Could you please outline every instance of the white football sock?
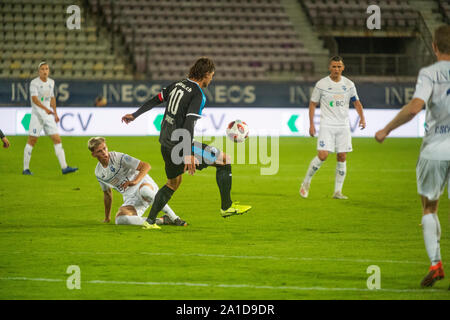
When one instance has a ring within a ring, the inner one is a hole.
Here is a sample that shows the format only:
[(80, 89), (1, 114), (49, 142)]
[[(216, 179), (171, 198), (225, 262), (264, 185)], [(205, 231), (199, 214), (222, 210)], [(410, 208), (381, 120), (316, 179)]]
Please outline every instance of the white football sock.
[[(157, 191), (157, 190), (152, 189), (148, 186), (142, 186), (144, 187), (140, 188), (140, 193), (143, 199), (149, 202), (152, 204), (156, 195)], [(166, 204), (163, 208), (162, 211), (168, 215), (171, 220), (172, 221), (173, 221), (178, 218), (179, 218), (170, 207)]]
[(145, 220), (145, 218), (135, 215), (130, 216), (128, 215), (121, 215), (116, 217), (115, 222), (118, 225), (142, 225)]
[(24, 149), (24, 170), (25, 170), (29, 169), (30, 159), (31, 161), (31, 155), (33, 147), (27, 143)]
[(335, 185), (335, 191), (333, 192), (341, 192), (342, 194), (342, 190), (346, 174), (346, 162), (340, 162), (338, 161), (336, 166)]
[(67, 168), (67, 164), (66, 162), (64, 150), (62, 147), (62, 143), (58, 143), (60, 144), (54, 144), (54, 147), (55, 153), (57, 157), (61, 167), (63, 169)]
[(310, 183), (312, 178), (314, 175), (319, 169), (323, 163), (325, 161), (320, 160), (317, 155), (310, 163), (305, 177), (303, 182), (306, 183)]
[(162, 210), (162, 211), (168, 215), (172, 222), (173, 222), (178, 218), (179, 218), (169, 206), (169, 205), (166, 204)]
[(441, 260), (440, 249), (440, 238), (441, 232), (440, 225), (438, 217), (436, 213), (424, 214), (422, 218), (422, 223), (423, 233), (425, 244), (426, 250), (432, 265), (436, 265)]

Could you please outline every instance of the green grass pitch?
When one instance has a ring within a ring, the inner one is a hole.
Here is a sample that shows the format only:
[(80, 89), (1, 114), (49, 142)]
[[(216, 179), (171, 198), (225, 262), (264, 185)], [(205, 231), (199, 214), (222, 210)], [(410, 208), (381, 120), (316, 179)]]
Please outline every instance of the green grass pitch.
[[(311, 138), (280, 138), (280, 165), (278, 175), (260, 176), (260, 165), (233, 165), (232, 199), (254, 206), (248, 214), (223, 219), (219, 212), (220, 199), (215, 179), (215, 169), (211, 168), (198, 172), (192, 177), (186, 174), (182, 184), (169, 203), (175, 212), (191, 224), (187, 228), (167, 226), (158, 231), (145, 231), (135, 226), (119, 226), (103, 223), (103, 195), (94, 175), (95, 160), (86, 148), (88, 137), (62, 137), (68, 164), (79, 167), (79, 171), (66, 177), (62, 175), (49, 137), (41, 137), (33, 151), (31, 162), (32, 177), (21, 175), (25, 137), (9, 137), (12, 147), (0, 151), (0, 299), (450, 299), (448, 278), (438, 282), (431, 290), (421, 289), (419, 283), (430, 267), (422, 238), (420, 200), (416, 192), (415, 169), (421, 139), (388, 139), (381, 146), (372, 139), (353, 139), (354, 152), (348, 155), (344, 193), (351, 198), (346, 201), (332, 199), (336, 158), (332, 154), (313, 179), (309, 199), (299, 198), (298, 189), (310, 161), (315, 154), (316, 140)], [(109, 149), (127, 153), (152, 164), (150, 174), (161, 187), (166, 181), (157, 137), (107, 137)], [(450, 241), (449, 204), (446, 191), (441, 199), (439, 214), (442, 228), (441, 249), (445, 268), (450, 272)], [(69, 290), (66, 285), (67, 267), (75, 264), (81, 269), (81, 289)], [(380, 268), (381, 290), (367, 290), (367, 268), (373, 264)], [(113, 216), (122, 202), (121, 194), (113, 192)]]

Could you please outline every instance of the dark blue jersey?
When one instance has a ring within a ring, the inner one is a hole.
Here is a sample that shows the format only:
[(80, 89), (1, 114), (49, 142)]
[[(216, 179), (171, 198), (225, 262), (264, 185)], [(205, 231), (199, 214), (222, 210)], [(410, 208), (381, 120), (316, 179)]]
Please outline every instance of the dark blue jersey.
[[(195, 82), (189, 79), (186, 79), (173, 83), (166, 87), (159, 93), (158, 98), (166, 103), (165, 111), (161, 126), (161, 130), (159, 140), (162, 145), (170, 148), (176, 145), (180, 141), (171, 141), (172, 134), (176, 129), (187, 128), (193, 136), (193, 125), (191, 129), (186, 124), (187, 120), (190, 121), (194, 120), (194, 124), (197, 119), (201, 117), (202, 111), (206, 102), (206, 97), (199, 85)], [(193, 137), (191, 135), (191, 141)]]

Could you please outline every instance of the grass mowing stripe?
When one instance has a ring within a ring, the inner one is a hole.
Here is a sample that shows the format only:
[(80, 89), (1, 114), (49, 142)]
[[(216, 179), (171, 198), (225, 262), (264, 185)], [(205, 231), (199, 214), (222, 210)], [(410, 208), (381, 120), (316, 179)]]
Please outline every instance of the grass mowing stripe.
[[(177, 286), (200, 287), (236, 288), (264, 289), (273, 290), (284, 290), (307, 291), (350, 291), (373, 292), (385, 292), (408, 293), (423, 293), (442, 292), (442, 290), (430, 289), (379, 289), (373, 290), (361, 288), (337, 288), (315, 287), (282, 286), (253, 285), (251, 284), (216, 284), (200, 283), (178, 282), (147, 282), (125, 281), (90, 280), (82, 281), (80, 283), (98, 284), (130, 285), (164, 286)], [(54, 282), (64, 282), (67, 280), (59, 279), (33, 278), (20, 277), (7, 277), (3, 278), (0, 278), (0, 281), (31, 281)]]
[(192, 253), (188, 254), (176, 253), (146, 252), (72, 252), (66, 252), (62, 251), (58, 252), (22, 252), (16, 251), (14, 252), (0, 252), (0, 254), (21, 254), (25, 255), (31, 253), (39, 255), (46, 254), (54, 254), (59, 255), (63, 254), (82, 255), (122, 255), (137, 254), (155, 256), (166, 256), (189, 257), (197, 257), (220, 258), (226, 259), (271, 260), (312, 261), (322, 261), (343, 262), (366, 263), (380, 263), (403, 264), (409, 264), (426, 265), (430, 264), (426, 262), (412, 261), (384, 260), (359, 259), (339, 258), (322, 258), (300, 257), (290, 257), (268, 256), (256, 256), (234, 255), (206, 254)]

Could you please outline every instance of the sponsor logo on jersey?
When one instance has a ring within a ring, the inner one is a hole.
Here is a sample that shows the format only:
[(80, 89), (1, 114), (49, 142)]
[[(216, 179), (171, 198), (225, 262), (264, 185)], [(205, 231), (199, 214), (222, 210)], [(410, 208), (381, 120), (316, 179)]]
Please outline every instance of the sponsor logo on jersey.
[(435, 134), (446, 134), (450, 133), (450, 125), (440, 125), (435, 128)]

